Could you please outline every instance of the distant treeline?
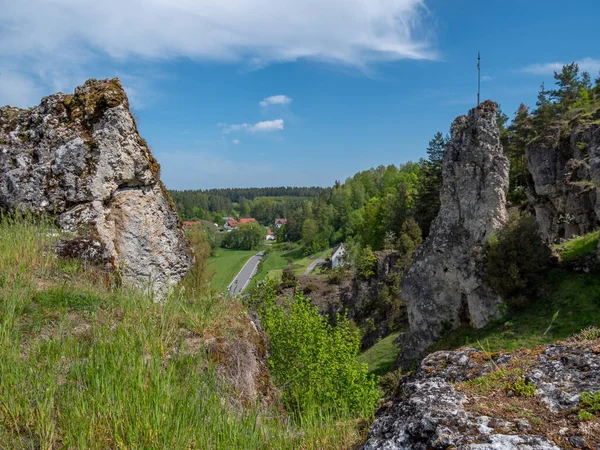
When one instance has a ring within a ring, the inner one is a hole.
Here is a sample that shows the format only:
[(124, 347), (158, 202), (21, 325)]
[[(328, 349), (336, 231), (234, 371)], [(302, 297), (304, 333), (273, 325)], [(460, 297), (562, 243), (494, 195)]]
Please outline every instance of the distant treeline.
[(314, 187), (267, 187), (265, 188), (236, 188), (201, 190), (169, 191), (171, 196), (177, 207), (179, 214), (183, 220), (202, 219), (220, 223), (223, 216), (254, 217), (260, 222), (266, 224), (271, 223), (275, 218), (286, 217), (288, 213), (295, 209), (301, 204), (314, 198), (324, 193), (328, 194), (332, 188)]

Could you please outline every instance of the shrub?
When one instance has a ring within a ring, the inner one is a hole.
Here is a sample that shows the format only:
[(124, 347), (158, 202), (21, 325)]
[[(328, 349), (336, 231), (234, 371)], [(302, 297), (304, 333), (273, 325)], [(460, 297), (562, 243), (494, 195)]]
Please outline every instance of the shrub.
[(329, 272), (327, 276), (327, 280), (329, 284), (333, 284), (340, 285), (343, 281), (345, 277), (345, 268), (343, 267), (338, 267), (334, 269), (333, 269)]
[(313, 410), (326, 413), (341, 414), (371, 414), (380, 395), (375, 378), (367, 374), (367, 366), (358, 362), (356, 358), (359, 351), (360, 339), (358, 333), (352, 330), (349, 320), (341, 316), (336, 317), (336, 327), (330, 326), (315, 306), (311, 306), (310, 301), (298, 292), (282, 307), (275, 304), (275, 291), (273, 286), (264, 286), (261, 300), (254, 303), (263, 305), (262, 324), (269, 338), (270, 344), (270, 357), (269, 364), (275, 384), (282, 390), (283, 400), (288, 409), (295, 413), (303, 413)]
[(297, 284), (297, 279), (292, 265), (288, 264), (282, 271), (282, 285), (281, 283), (282, 288), (294, 288)]
[(366, 280), (370, 278), (375, 275), (376, 267), (377, 263), (377, 259), (372, 250), (370, 246), (367, 246), (360, 250), (357, 255), (355, 263), (358, 273), (360, 277)]
[(506, 227), (498, 233), (490, 236), (486, 249), (485, 278), (489, 285), (509, 303), (518, 304), (522, 298), (535, 292), (536, 286), (540, 280), (543, 271), (550, 259), (550, 249), (541, 241), (537, 224), (534, 217), (528, 214), (517, 213), (512, 215)]
[(316, 285), (313, 283), (308, 283), (303, 289), (303, 293), (305, 294), (309, 294), (313, 292), (317, 289)]

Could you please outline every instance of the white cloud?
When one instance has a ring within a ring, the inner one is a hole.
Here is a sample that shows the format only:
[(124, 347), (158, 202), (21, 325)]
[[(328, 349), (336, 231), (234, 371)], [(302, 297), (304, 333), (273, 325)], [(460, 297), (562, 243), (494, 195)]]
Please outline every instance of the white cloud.
[(259, 102), (260, 107), (267, 107), (270, 105), (284, 105), (289, 104), (293, 101), (292, 100), (291, 98), (285, 95), (274, 95), (276, 96), (271, 96), (266, 98)]
[[(540, 63), (527, 66), (521, 69), (522, 72), (538, 75), (544, 75), (553, 74), (553, 72), (560, 72), (563, 66), (571, 62), (551, 62), (549, 63)], [(580, 71), (586, 71), (594, 75), (600, 71), (600, 59), (587, 57), (581, 60), (577, 61)]]
[(284, 121), (281, 119), (275, 119), (277, 120), (263, 121), (259, 122), (255, 124), (248, 124), (248, 123), (229, 125), (220, 123), (219, 126), (223, 127), (223, 131), (226, 133), (230, 133), (240, 131), (246, 131), (254, 133), (259, 132), (268, 132), (280, 130), (284, 130)]
[(239, 145), (241, 141), (238, 139), (233, 139), (232, 142), (235, 145)]
[[(105, 0), (28, 0), (24, 1), (2, 1), (0, 20), (0, 47), (1, 63), (28, 76), (49, 90), (57, 86), (69, 92), (84, 77), (106, 71), (99, 68), (180, 58), (241, 63), (256, 69), (274, 63), (307, 59), (364, 68), (378, 62), (406, 59), (435, 59), (436, 53), (432, 46), (434, 39), (434, 22), (423, 0)], [(23, 81), (13, 80), (16, 87)]]
[(494, 80), (494, 77), (490, 76), (486, 76), (488, 75), (482, 77), (482, 81), (490, 81)]

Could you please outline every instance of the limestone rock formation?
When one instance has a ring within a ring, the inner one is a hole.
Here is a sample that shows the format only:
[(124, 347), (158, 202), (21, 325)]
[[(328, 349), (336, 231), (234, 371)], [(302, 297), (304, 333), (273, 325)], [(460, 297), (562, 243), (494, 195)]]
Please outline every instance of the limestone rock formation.
[(439, 338), (444, 330), (449, 330), (462, 325), (481, 327), (498, 314), (497, 306), (502, 301), (482, 280), (481, 276), (484, 245), (491, 234), (504, 226), (508, 219), (506, 201), (509, 179), (509, 163), (500, 144), (496, 115), (497, 106), (494, 102), (486, 101), (470, 111), (468, 116), (460, 116), (454, 122), (451, 129), (451, 139), (445, 151), (443, 162), (443, 182), (440, 194), (441, 206), (439, 214), (432, 224), (430, 235), (417, 251), (412, 264), (402, 281), (401, 296), (407, 306), (410, 329), (407, 335), (403, 336), (399, 365), (405, 365), (422, 356), (425, 349)]
[(547, 242), (552, 243), (562, 238), (569, 238), (595, 230), (600, 226), (600, 197), (597, 190), (600, 185), (600, 109), (588, 117), (581, 117), (568, 123), (558, 123), (551, 126), (540, 136), (528, 145), (526, 149), (527, 167), (531, 175), (527, 195), (534, 208), (542, 236)]
[(59, 243), (58, 252), (70, 256), (78, 256), (99, 261), (117, 270), (124, 282), (144, 287), (152, 286), (154, 292), (162, 292), (168, 284), (177, 282), (190, 268), (192, 259), (181, 223), (160, 177), (160, 168), (146, 143), (139, 135), (135, 121), (131, 114), (125, 92), (117, 79), (99, 81), (91, 79), (76, 89), (74, 95), (56, 94), (43, 98), (40, 105), (30, 110), (22, 110), (12, 107), (0, 107), (0, 209), (11, 210), (18, 208), (53, 215), (62, 230), (72, 234), (72, 238)]
[[(371, 428), (363, 450), (423, 450), (427, 449), (488, 450), (498, 449), (531, 450), (550, 450), (562, 448), (597, 448), (600, 444), (600, 421), (596, 418), (588, 422), (578, 420), (578, 414), (582, 393), (600, 391), (600, 339), (578, 337), (534, 351), (492, 354), (479, 352), (471, 348), (450, 352), (436, 352), (426, 357), (415, 372), (403, 378), (392, 396), (377, 413), (377, 417)], [(528, 386), (530, 394), (526, 395), (515, 390), (514, 385)]]

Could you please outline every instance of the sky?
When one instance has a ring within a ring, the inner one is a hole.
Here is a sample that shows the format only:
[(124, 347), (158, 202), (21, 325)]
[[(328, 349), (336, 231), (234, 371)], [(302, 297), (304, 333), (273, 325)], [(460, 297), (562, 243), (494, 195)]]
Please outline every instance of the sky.
[(600, 71), (600, 49), (597, 36), (600, 1), (580, 0), (568, 6), (558, 0), (107, 0), (0, 0), (0, 105), (37, 106), (42, 96), (60, 91), (68, 93), (89, 78), (118, 77), (124, 85), (140, 130), (162, 167), (162, 178), (169, 189), (282, 186), (329, 186), (370, 167), (416, 161), (425, 156), (427, 143), (436, 131), (447, 132), (453, 119), (475, 106), (477, 90), (477, 51), (481, 52), (482, 99), (496, 100), (511, 117), (521, 102), (534, 107), (540, 84), (553, 85), (553, 71), (574, 60), (596, 77)]

